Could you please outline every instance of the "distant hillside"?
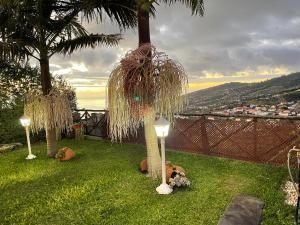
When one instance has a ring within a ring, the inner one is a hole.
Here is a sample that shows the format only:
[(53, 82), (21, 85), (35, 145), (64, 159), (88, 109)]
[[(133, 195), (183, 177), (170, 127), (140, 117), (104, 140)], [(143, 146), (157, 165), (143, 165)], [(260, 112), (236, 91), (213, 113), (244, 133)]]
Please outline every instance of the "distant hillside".
[(273, 104), (277, 103), (281, 101), (300, 101), (300, 72), (292, 74), (271, 79), (263, 82), (257, 83), (244, 83), (234, 82), (221, 85), (193, 92), (188, 94), (189, 104), (187, 112), (209, 112), (225, 106), (236, 106), (242, 104)]

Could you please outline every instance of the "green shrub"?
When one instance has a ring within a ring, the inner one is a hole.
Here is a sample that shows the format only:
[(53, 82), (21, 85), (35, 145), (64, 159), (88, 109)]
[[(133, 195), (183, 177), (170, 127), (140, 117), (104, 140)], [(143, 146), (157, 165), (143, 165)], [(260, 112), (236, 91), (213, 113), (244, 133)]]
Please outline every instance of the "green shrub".
[[(23, 114), (23, 106), (21, 105), (17, 105), (12, 108), (7, 108), (0, 110), (0, 142), (1, 144), (10, 143), (14, 143), (19, 142), (25, 144), (26, 144), (26, 134), (24, 129), (21, 125), (19, 121), (19, 119)], [(43, 131), (42, 131), (38, 134), (31, 134), (31, 142), (33, 143), (37, 142), (41, 140), (45, 140), (45, 135)]]

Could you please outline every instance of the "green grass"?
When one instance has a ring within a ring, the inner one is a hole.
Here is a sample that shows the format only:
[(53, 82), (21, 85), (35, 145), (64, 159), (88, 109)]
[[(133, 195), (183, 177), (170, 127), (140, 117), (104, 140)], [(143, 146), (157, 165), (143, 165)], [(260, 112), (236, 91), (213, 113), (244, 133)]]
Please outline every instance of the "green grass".
[(292, 224), (294, 208), (284, 204), (284, 194), (280, 191), (283, 183), (287, 178), (286, 168), (255, 164), (233, 160), (174, 152), (167, 152), (167, 159), (185, 168), (192, 185), (189, 189), (176, 191), (167, 196), (159, 196), (154, 189), (160, 184), (160, 180), (153, 180), (138, 172), (138, 164), (145, 156), (144, 146), (111, 144), (107, 141), (86, 141), (78, 142), (70, 140), (65, 140), (59, 143), (61, 147), (68, 146), (75, 150), (77, 154), (76, 159), (62, 163), (56, 160), (47, 158), (44, 144), (33, 146), (33, 152), (39, 157), (31, 161), (25, 160), (27, 149), (23, 149), (0, 155), (0, 224), (31, 224), (52, 225), (91, 224), (148, 224), (153, 225), (164, 224), (193, 225), (215, 225), (234, 195), (238, 193), (246, 193), (257, 197), (265, 201), (264, 223), (269, 225)]

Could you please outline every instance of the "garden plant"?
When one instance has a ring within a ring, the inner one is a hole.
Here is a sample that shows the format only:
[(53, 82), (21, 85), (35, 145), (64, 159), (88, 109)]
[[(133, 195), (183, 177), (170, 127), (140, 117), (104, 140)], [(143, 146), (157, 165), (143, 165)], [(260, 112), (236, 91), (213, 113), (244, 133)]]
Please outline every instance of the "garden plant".
[[(50, 72), (49, 63), (50, 58), (56, 54), (70, 54), (79, 49), (87, 47), (94, 47), (101, 44), (112, 46), (117, 45), (121, 38), (120, 34), (93, 34), (88, 32), (82, 25), (79, 20), (79, 13), (85, 11), (89, 16), (88, 12), (97, 10), (101, 12), (103, 11), (110, 16), (111, 19), (118, 22), (120, 26), (128, 26), (132, 20), (134, 25), (133, 12), (126, 7), (122, 7), (123, 4), (111, 4), (101, 1), (96, 6), (92, 0), (88, 5), (86, 1), (39, 0), (23, 1), (6, 0), (1, 2), (0, 25), (0, 57), (15, 60), (24, 61), (29, 58), (35, 59), (40, 63), (42, 95), (50, 97), (54, 101), (52, 90), (51, 76)], [(54, 157), (57, 151), (56, 138), (55, 116), (58, 112), (50, 110), (45, 123), (48, 155), (50, 157)], [(61, 121), (68, 126), (68, 122)], [(52, 108), (50, 105), (46, 107)], [(71, 118), (66, 118), (67, 121)]]
[(110, 133), (113, 140), (119, 140), (137, 132), (138, 127), (144, 122), (145, 139), (147, 147), (148, 175), (154, 178), (161, 176), (161, 166), (158, 142), (154, 128), (155, 115), (158, 113), (165, 116), (170, 120), (172, 119), (172, 113), (178, 112), (184, 108), (184, 103), (181, 97), (185, 92), (187, 82), (187, 78), (181, 65), (169, 59), (165, 53), (160, 52), (151, 44), (150, 37), (150, 29), (149, 20), (150, 14), (155, 15), (155, 6), (162, 2), (171, 4), (177, 2), (181, 2), (191, 9), (193, 14), (203, 15), (204, 11), (203, 0), (173, 1), (137, 0), (133, 0), (133, 8), (136, 12), (138, 21), (138, 26), (139, 48), (129, 53), (121, 60), (119, 65), (112, 72), (108, 83), (109, 93)]

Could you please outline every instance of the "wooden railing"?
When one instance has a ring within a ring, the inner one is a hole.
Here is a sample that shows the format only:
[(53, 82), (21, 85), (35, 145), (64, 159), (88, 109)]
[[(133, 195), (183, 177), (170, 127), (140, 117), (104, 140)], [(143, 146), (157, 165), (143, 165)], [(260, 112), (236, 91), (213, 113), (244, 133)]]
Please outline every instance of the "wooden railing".
[[(166, 140), (167, 147), (180, 151), (224, 157), (263, 163), (280, 164), (285, 164), (287, 157), (287, 153), (290, 148), (295, 145), (298, 137), (296, 131), (300, 129), (300, 117), (274, 117), (246, 116), (242, 115), (238, 116), (228, 116), (212, 114), (181, 114), (176, 116), (175, 121)], [(102, 137), (108, 137), (107, 132), (107, 111), (103, 110), (79, 110), (82, 112), (81, 119), (87, 125), (86, 134), (98, 135), (98, 133), (93, 131), (99, 129)], [(137, 137), (131, 137), (128, 142), (145, 144), (143, 128), (141, 127)], [(91, 112), (97, 112), (103, 114), (102, 118), (93, 122)]]
[(78, 115), (74, 117), (74, 121), (82, 123), (84, 126), (84, 131), (85, 135), (96, 136), (104, 138), (108, 138), (107, 127), (107, 110), (100, 110), (82, 109), (75, 110), (75, 112), (79, 114)]
[(221, 117), (209, 115), (203, 115), (199, 116), (177, 118), (170, 135), (167, 139), (167, 147), (178, 149), (183, 149), (190, 152), (225, 157), (250, 161), (277, 164), (285, 164), (288, 150), (296, 143), (298, 137), (296, 132), (300, 127), (300, 122), (299, 118), (282, 118), (242, 117)]

